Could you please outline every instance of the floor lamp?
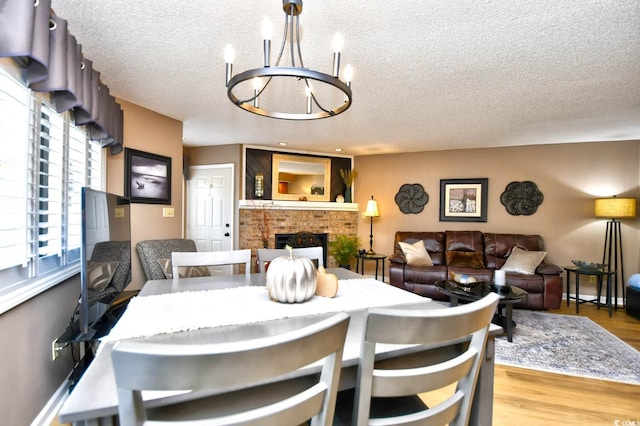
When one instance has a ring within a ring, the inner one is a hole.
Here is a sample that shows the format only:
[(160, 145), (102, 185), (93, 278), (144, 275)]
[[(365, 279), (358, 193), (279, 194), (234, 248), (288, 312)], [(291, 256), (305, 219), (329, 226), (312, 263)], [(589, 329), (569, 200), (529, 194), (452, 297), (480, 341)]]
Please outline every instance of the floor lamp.
[(616, 271), (614, 287), (615, 301), (617, 307), (618, 283), (619, 279), (622, 283), (621, 287), (623, 303), (626, 307), (625, 297), (624, 280), (623, 251), (621, 228), (619, 219), (624, 219), (635, 218), (636, 214), (636, 199), (632, 198), (621, 198), (614, 197), (610, 198), (595, 199), (595, 216), (599, 218), (604, 218), (608, 219), (606, 229), (602, 263), (606, 265), (610, 271)]
[(373, 250), (373, 217), (379, 217), (379, 213), (377, 203), (377, 201), (371, 195), (371, 199), (368, 201), (364, 215), (365, 217), (369, 217), (371, 221), (370, 236), (370, 250), (365, 254), (368, 256), (372, 256), (376, 254)]

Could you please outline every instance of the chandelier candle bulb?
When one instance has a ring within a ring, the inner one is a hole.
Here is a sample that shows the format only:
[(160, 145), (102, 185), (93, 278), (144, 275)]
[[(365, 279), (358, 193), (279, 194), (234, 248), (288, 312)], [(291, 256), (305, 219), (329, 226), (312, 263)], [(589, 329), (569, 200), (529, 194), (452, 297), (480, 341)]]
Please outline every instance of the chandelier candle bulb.
[(264, 66), (269, 68), (270, 64), (270, 46), (273, 30), (272, 24), (269, 18), (265, 17), (262, 24), (263, 47), (264, 51)]
[(307, 103), (306, 110), (307, 114), (311, 114), (312, 110), (312, 90), (311, 86), (307, 86), (305, 89), (305, 91), (307, 99)]
[(332, 45), (334, 50), (333, 63), (333, 76), (337, 78), (339, 77), (340, 57), (340, 53), (343, 47), (344, 43), (344, 39), (340, 32), (336, 32), (335, 36), (334, 36)]
[(351, 86), (351, 82), (353, 78), (353, 68), (351, 64), (347, 64), (344, 71), (344, 75), (345, 81), (350, 88)]
[(506, 284), (506, 280), (505, 271), (501, 270), (496, 270), (494, 276), (494, 283), (496, 287), (500, 287), (505, 285)]
[(232, 77), (232, 72), (233, 64), (235, 57), (235, 53), (231, 45), (229, 44), (225, 46), (224, 55), (224, 59), (226, 63), (226, 84), (228, 84)]
[(259, 78), (255, 77), (252, 81), (252, 85), (254, 89), (254, 101), (253, 103), (254, 107), (259, 108), (259, 95), (261, 87), (261, 82)]

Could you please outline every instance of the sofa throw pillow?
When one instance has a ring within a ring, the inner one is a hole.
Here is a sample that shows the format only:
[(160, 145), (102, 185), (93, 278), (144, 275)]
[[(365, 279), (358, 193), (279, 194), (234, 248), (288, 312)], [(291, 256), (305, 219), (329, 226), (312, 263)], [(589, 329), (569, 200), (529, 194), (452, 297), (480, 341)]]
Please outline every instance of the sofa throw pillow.
[[(209, 269), (205, 266), (189, 266), (185, 267), (178, 267), (179, 274), (179, 278), (185, 278), (206, 276), (210, 276)], [(166, 278), (170, 279), (173, 278), (172, 269), (172, 264), (171, 259), (162, 258), (157, 260), (161, 267)]]
[(448, 266), (464, 267), (473, 268), (484, 268), (484, 264), (483, 253), (479, 252), (446, 251), (446, 261)]
[(427, 251), (423, 239), (411, 244), (403, 242), (398, 242), (404, 254), (408, 264), (412, 266), (433, 266), (432, 261)]
[(119, 261), (105, 262), (96, 262), (90, 261), (88, 265), (88, 288), (98, 292), (104, 291), (111, 281), (116, 271), (119, 264)]
[(511, 253), (502, 267), (501, 270), (531, 275), (535, 273), (536, 269), (545, 257), (547, 253), (544, 251), (530, 251), (524, 250), (518, 247), (514, 246)]

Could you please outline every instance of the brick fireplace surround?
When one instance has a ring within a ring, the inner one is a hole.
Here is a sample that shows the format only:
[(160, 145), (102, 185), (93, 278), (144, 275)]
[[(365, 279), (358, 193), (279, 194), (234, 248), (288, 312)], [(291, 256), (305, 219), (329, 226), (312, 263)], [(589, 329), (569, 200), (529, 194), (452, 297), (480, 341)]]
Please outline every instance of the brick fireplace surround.
[[(241, 200), (239, 216), (239, 249), (251, 248), (255, 257), (257, 248), (263, 248), (262, 239), (259, 227), (260, 222), (268, 221), (270, 230), (268, 248), (275, 248), (275, 234), (285, 234), (301, 232), (318, 233), (327, 233), (330, 244), (337, 234), (357, 235), (358, 211), (358, 205), (354, 203), (272, 201), (262, 202)], [(327, 267), (336, 267), (337, 263), (329, 255)]]

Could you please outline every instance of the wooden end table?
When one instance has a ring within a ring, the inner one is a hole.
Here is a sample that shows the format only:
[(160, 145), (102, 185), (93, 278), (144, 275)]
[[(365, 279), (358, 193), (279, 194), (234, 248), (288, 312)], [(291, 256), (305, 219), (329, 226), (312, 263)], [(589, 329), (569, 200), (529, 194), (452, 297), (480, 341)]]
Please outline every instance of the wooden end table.
[(375, 269), (375, 279), (378, 280), (378, 270), (380, 261), (382, 264), (382, 277), (381, 281), (385, 282), (384, 281), (385, 273), (385, 260), (388, 255), (380, 254), (375, 254), (371, 255), (365, 254), (358, 254), (356, 257), (356, 272), (363, 275), (365, 271), (364, 262), (368, 260), (374, 261), (376, 262)]

